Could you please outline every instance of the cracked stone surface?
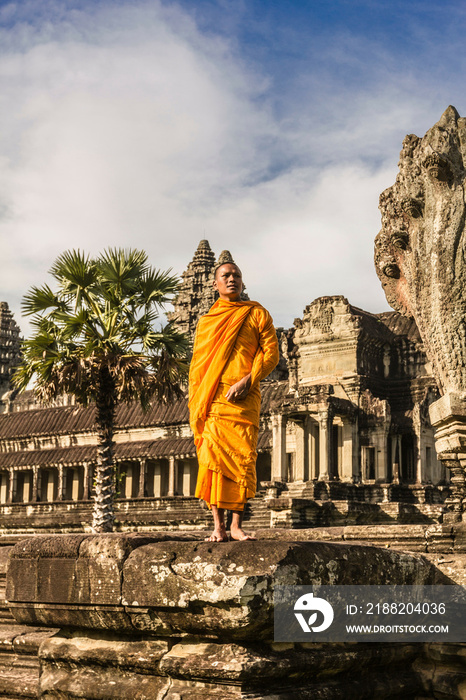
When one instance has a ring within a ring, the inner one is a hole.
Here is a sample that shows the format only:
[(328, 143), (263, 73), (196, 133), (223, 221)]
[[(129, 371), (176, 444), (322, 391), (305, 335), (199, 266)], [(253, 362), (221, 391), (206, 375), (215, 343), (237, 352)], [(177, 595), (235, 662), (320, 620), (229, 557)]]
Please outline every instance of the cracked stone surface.
[(205, 542), (161, 541), (150, 536), (113, 534), (102, 536), (64, 536), (38, 537), (19, 543), (11, 551), (6, 596), (18, 622), (57, 626), (104, 629), (129, 633), (136, 631), (165, 636), (208, 635), (234, 639), (263, 639), (271, 637), (273, 626), (273, 585), (371, 583), (444, 583), (449, 581), (421, 556), (366, 545), (317, 541), (297, 542), (269, 540), (214, 544)]
[[(172, 540), (164, 534), (152, 535), (124, 534), (36, 537), (20, 542), (11, 549), (6, 593), (18, 624), (0, 640), (8, 653), (0, 655), (0, 666), (27, 680), (21, 697), (40, 697), (44, 699), (109, 700), (116, 698), (139, 700), (261, 699), (276, 700), (375, 700), (420, 697), (433, 700), (435, 684), (453, 700), (459, 698), (464, 678), (462, 652), (451, 654), (444, 650), (409, 644), (281, 644), (273, 642), (273, 584), (440, 584), (453, 582), (421, 555), (356, 543), (275, 539), (215, 544), (193, 540), (182, 533)], [(14, 660), (20, 655), (30, 663), (29, 669)], [(53, 625), (54, 629), (38, 630), (39, 624)], [(35, 648), (39, 657), (26, 656)]]

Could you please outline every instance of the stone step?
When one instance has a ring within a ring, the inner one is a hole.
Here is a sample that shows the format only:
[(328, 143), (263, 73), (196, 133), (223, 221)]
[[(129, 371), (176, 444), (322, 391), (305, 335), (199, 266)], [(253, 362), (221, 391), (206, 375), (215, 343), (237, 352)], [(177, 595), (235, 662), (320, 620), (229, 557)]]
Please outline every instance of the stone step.
[(13, 616), (7, 607), (2, 607), (2, 609), (0, 609), (0, 625), (4, 624), (8, 624), (9, 625), (13, 623), (15, 621)]
[(261, 495), (253, 499), (252, 499), (246, 504), (244, 514), (243, 521), (248, 524), (248, 527), (256, 529), (269, 528), (271, 523), (271, 513), (267, 506), (267, 503)]
[(410, 503), (390, 503), (386, 502), (374, 503), (340, 500), (324, 501), (302, 498), (294, 498), (285, 492), (278, 498), (268, 499), (268, 507), (271, 513), (271, 526), (280, 528), (285, 527), (295, 528), (340, 526), (361, 524), (382, 523), (437, 523), (443, 521), (444, 506), (440, 504)]
[(331, 480), (327, 482), (318, 481), (298, 482), (288, 482), (280, 493), (281, 496), (290, 496), (294, 498), (308, 498), (318, 500), (324, 500), (373, 503), (393, 502), (417, 504), (425, 503), (436, 504), (442, 504), (448, 494), (448, 487), (444, 486), (398, 484), (355, 484)]

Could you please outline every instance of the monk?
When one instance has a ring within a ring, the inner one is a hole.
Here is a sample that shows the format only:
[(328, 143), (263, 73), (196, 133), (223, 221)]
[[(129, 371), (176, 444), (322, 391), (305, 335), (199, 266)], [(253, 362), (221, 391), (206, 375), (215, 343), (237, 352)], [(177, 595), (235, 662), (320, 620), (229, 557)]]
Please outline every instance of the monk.
[(207, 503), (213, 514), (214, 529), (207, 541), (222, 542), (228, 539), (225, 524), (225, 509), (232, 512), (230, 534), (232, 539), (241, 541), (255, 538), (242, 531), (242, 516), (246, 501), (254, 497), (256, 489), (256, 472), (255, 468), (261, 396), (259, 382), (273, 370), (279, 359), (277, 338), (270, 313), (257, 302), (240, 300), (243, 287), (241, 270), (234, 263), (223, 263), (215, 271), (214, 286), (220, 297), (198, 324), (190, 369), (189, 392), (190, 423), (193, 431), (198, 454), (199, 470), (195, 495)]

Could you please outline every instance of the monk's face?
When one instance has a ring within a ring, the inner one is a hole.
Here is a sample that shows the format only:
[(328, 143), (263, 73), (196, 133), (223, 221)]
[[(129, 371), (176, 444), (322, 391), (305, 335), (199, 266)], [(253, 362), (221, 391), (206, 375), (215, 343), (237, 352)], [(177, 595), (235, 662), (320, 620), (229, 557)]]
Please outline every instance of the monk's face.
[(213, 285), (218, 292), (221, 299), (232, 301), (236, 301), (239, 300), (243, 287), (242, 274), (239, 268), (235, 264), (227, 263), (218, 268)]

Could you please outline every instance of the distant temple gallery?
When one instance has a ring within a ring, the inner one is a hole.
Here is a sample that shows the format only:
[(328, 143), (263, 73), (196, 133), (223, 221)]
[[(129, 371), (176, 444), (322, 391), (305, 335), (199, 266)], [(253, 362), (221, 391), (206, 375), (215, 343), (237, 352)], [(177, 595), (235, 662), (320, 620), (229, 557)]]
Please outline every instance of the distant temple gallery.
[[(262, 383), (262, 406), (257, 465), (258, 495), (247, 505), (250, 524), (257, 527), (299, 527), (355, 522), (438, 521), (448, 490), (448, 476), (436, 456), (433, 431), (429, 421), (428, 407), (439, 395), (415, 322), (394, 311), (373, 314), (353, 306), (342, 295), (314, 299), (290, 329), (276, 328), (282, 355), (277, 369)], [(79, 408), (67, 397), (52, 407), (40, 407), (31, 392), (16, 396), (10, 384), (11, 372), (20, 359), (20, 330), (5, 301), (0, 304), (0, 533), (35, 531), (70, 531), (88, 528), (97, 440), (93, 408)], [(116, 445), (117, 525), (120, 529), (168, 529), (206, 526), (206, 508), (193, 497), (197, 473), (196, 453), (188, 419), (187, 398), (173, 404), (155, 405), (145, 413), (135, 404), (120, 406), (117, 413)], [(212, 282), (217, 259), (206, 240), (202, 240), (182, 277), (182, 285), (169, 318), (193, 339), (197, 322), (216, 300)]]

